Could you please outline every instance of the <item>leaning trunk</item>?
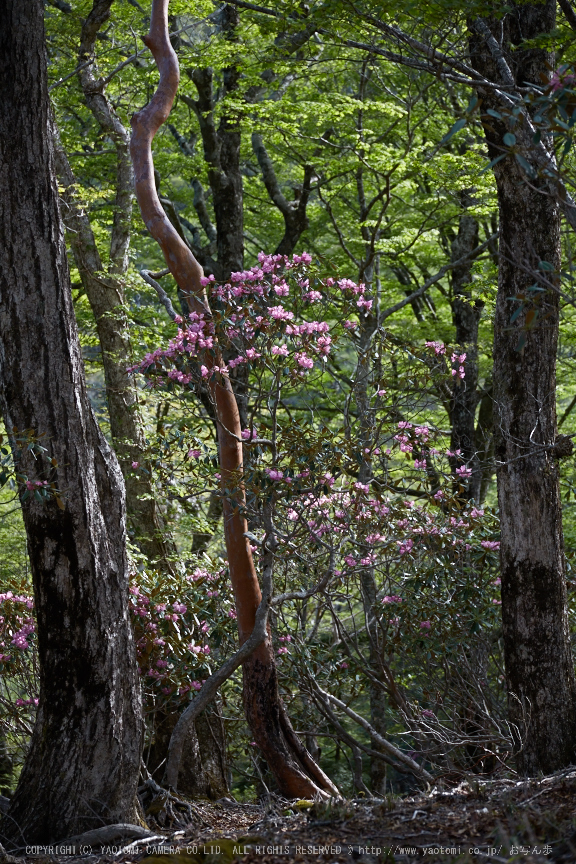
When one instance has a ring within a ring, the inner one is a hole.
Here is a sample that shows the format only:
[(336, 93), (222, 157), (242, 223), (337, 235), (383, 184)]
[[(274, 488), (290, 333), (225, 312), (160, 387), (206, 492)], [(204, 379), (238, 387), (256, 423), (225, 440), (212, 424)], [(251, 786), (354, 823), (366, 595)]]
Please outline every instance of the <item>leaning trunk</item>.
[[(539, 264), (544, 261), (554, 274), (560, 271), (560, 214), (557, 206), (537, 180), (529, 186), (512, 153), (494, 167), (498, 191), (500, 226), (499, 280), (494, 329), (494, 429), (501, 530), (501, 563), (503, 634), (510, 719), (515, 731), (518, 769), (523, 774), (550, 773), (573, 762), (576, 744), (575, 682), (568, 630), (562, 519), (558, 465), (554, 449), (556, 435), (555, 374), (559, 318), (559, 297), (554, 276), (545, 280)], [(538, 6), (519, 5), (500, 22), (487, 22), (503, 41), (506, 59), (519, 86), (528, 81), (541, 87), (541, 76), (546, 76), (553, 58), (541, 48), (511, 51), (511, 46), (554, 29), (555, 3), (551, 0)], [(476, 36), (471, 45), (476, 69), (498, 81), (498, 71), (482, 36)], [(484, 115), (491, 159), (501, 154), (505, 126)], [(494, 106), (492, 91), (484, 92), (483, 110)], [(524, 304), (520, 316), (512, 320), (519, 303)], [(533, 292), (527, 290), (536, 283), (544, 290)]]
[[(124, 486), (117, 462), (95, 421), (88, 401), (72, 301), (62, 226), (60, 221), (50, 126), (43, 25), (43, 4), (37, 0), (22, 4), (7, 0), (0, 10), (0, 64), (3, 86), (0, 97), (0, 195), (2, 218), (0, 225), (0, 325), (1, 405), (4, 422), (12, 440), (17, 469), (31, 483), (49, 482), (61, 492), (61, 502), (54, 496), (29, 495), (22, 503), (36, 601), (40, 671), (40, 701), (29, 751), (14, 798), (0, 830), (3, 837), (16, 844), (52, 841), (104, 823), (134, 821), (141, 738), (139, 682), (129, 617), (125, 537)], [(19, 447), (16, 433), (25, 429), (42, 436), (52, 460)]]
[[(151, 146), (152, 139), (169, 114), (176, 94), (179, 78), (178, 61), (168, 39), (167, 20), (168, 0), (154, 0), (150, 32), (144, 41), (152, 52), (160, 70), (160, 84), (150, 103), (132, 118), (133, 133), (131, 151), (135, 169), (136, 192), (144, 220), (150, 232), (159, 244), (169, 267), (191, 310), (210, 320), (211, 314), (206, 294), (201, 283), (202, 269), (190, 250), (183, 242), (163, 211), (155, 188)], [(252, 632), (261, 594), (246, 531), (244, 491), (240, 482), (243, 464), (240, 414), (229, 377), (226, 372), (214, 372), (211, 377), (209, 387), (217, 421), (225, 538), (232, 586), (235, 596), (240, 642), (244, 642)], [(310, 797), (320, 793), (323, 788), (334, 792), (335, 788), (311, 759), (292, 731), (280, 700), (272, 644), (269, 636), (244, 664), (244, 698), (247, 717), (256, 741), (266, 756), (282, 793), (289, 796)], [(202, 358), (208, 367), (224, 366), (217, 346)], [(229, 497), (229, 488), (236, 488), (233, 502)]]

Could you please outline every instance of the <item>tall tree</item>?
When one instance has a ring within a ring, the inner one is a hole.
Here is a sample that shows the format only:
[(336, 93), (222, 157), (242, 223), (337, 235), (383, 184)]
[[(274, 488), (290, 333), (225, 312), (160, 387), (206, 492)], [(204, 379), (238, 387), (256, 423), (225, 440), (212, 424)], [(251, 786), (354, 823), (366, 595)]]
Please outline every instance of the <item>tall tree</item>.
[[(555, 395), (560, 296), (552, 280), (542, 281), (540, 264), (557, 274), (560, 269), (560, 208), (542, 179), (528, 183), (521, 161), (509, 156), (494, 166), (499, 202), (500, 246), (498, 291), (495, 317), (493, 378), (495, 413), (494, 429), (500, 515), (503, 634), (510, 718), (515, 728), (518, 766), (522, 773), (550, 772), (572, 763), (576, 750), (576, 687), (568, 628), (561, 502), (559, 484)], [(547, 0), (539, 5), (519, 4), (497, 19), (479, 19), (471, 23), (471, 53), (474, 67), (498, 87), (540, 86), (555, 58), (545, 47), (523, 48), (521, 43), (552, 32), (555, 22), (556, 0)], [(494, 160), (502, 154), (509, 128), (505, 123), (483, 113), (489, 155)], [(494, 88), (480, 88), (484, 109), (501, 110), (502, 106)], [(518, 298), (530, 296), (530, 288), (536, 281), (543, 290), (517, 314)], [(528, 124), (523, 117), (519, 129)]]
[[(160, 70), (159, 86), (148, 105), (132, 118), (133, 133), (131, 150), (135, 171), (136, 193), (145, 224), (160, 246), (169, 267), (193, 314), (209, 321), (212, 315), (202, 283), (202, 268), (168, 219), (161, 205), (155, 188), (151, 144), (155, 134), (170, 113), (179, 81), (178, 61), (169, 41), (167, 24), (168, 0), (154, 0), (149, 34), (144, 38)], [(212, 370), (208, 385), (217, 421), (225, 538), (230, 575), (237, 611), (240, 643), (246, 642), (254, 627), (256, 611), (261, 600), (261, 593), (248, 539), (245, 511), (245, 493), (238, 481), (242, 474), (243, 463), (240, 413), (228, 374), (224, 369), (220, 350), (217, 344), (205, 351), (204, 360)], [(308, 796), (337, 793), (337, 789), (314, 762), (295, 734), (279, 697), (277, 674), (270, 634), (243, 664), (245, 713), (256, 741), (264, 754), (283, 794), (291, 796)]]
[(142, 732), (138, 675), (128, 609), (124, 486), (118, 463), (96, 423), (88, 399), (74, 315), (54, 165), (41, 0), (23, 4), (8, 0), (0, 6), (0, 203), (0, 304), (0, 403), (8, 435), (27, 429), (45, 437), (52, 460), (12, 444), (19, 472), (32, 484), (52, 483), (61, 493), (61, 499), (31, 494), (22, 502), (36, 602), (40, 667), (40, 700), (30, 748), (14, 798), (2, 823), (1, 835), (15, 844), (53, 841), (102, 823), (134, 820)]

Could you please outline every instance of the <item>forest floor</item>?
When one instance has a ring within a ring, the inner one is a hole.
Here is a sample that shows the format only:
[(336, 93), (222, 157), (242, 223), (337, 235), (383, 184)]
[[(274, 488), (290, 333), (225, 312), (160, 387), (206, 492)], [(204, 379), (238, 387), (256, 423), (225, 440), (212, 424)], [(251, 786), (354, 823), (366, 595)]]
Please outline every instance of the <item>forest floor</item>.
[[(76, 855), (58, 855), (47, 849), (20, 861), (67, 864), (104, 862), (108, 864), (251, 864), (287, 864), (307, 862), (318, 864), (414, 864), (418, 862), (537, 862), (576, 862), (576, 769), (572, 768), (545, 778), (521, 781), (505, 780), (464, 782), (454, 788), (440, 788), (408, 797), (322, 803), (290, 802), (273, 796), (264, 804), (240, 804), (228, 798), (216, 803), (194, 802), (188, 810), (189, 824), (185, 827), (160, 828), (152, 835), (127, 845), (127, 841), (106, 844), (81, 858)], [(162, 798), (156, 797), (155, 818), (165, 823), (178, 815), (171, 805), (161, 808)]]

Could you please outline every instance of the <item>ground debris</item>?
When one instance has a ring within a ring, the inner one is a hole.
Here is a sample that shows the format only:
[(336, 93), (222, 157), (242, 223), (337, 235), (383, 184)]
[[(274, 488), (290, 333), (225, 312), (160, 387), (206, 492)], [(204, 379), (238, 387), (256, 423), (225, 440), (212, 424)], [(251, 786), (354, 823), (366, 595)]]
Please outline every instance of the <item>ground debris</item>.
[(181, 820), (177, 830), (155, 829), (154, 837), (138, 838), (127, 846), (77, 858), (51, 856), (49, 861), (64, 864), (103, 862), (110, 864), (274, 864), (345, 864), (414, 864), (426, 861), (435, 864), (485, 862), (504, 864), (510, 862), (576, 864), (576, 767), (546, 777), (519, 781), (514, 779), (484, 780), (472, 778), (452, 788), (440, 787), (411, 796), (312, 802), (310, 807), (272, 795), (260, 804), (239, 804), (230, 797), (217, 802), (187, 802), (191, 808), (178, 807), (174, 814)]

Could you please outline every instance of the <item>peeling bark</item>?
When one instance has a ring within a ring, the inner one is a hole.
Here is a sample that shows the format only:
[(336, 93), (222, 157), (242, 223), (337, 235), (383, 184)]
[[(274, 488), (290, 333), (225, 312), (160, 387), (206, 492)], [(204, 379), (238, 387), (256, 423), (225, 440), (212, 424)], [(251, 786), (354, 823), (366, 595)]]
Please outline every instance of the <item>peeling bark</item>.
[[(201, 283), (202, 268), (166, 216), (156, 193), (151, 147), (153, 137), (169, 115), (178, 88), (179, 72), (177, 57), (169, 42), (167, 23), (168, 0), (154, 0), (150, 30), (144, 41), (151, 51), (160, 71), (159, 85), (149, 104), (131, 119), (133, 130), (131, 150), (135, 173), (136, 192), (145, 224), (162, 249), (166, 262), (190, 308), (210, 319), (211, 315), (206, 293)], [(243, 488), (238, 482), (243, 466), (240, 414), (229, 377), (224, 373), (215, 373), (209, 383), (218, 425), (218, 442), (222, 493), (228, 488), (236, 488), (235, 500), (224, 497), (223, 517), (230, 576), (235, 598), (240, 644), (244, 643), (253, 631), (261, 593), (246, 532), (247, 524), (242, 512), (245, 501)], [(271, 639), (269, 634), (266, 639), (244, 664), (244, 698), (247, 717), (256, 741), (268, 759), (282, 793), (291, 796), (310, 797), (323, 792), (302, 768), (280, 725), (283, 707), (279, 698), (277, 676)], [(223, 366), (217, 346), (210, 356), (207, 351), (205, 359), (209, 366)]]

